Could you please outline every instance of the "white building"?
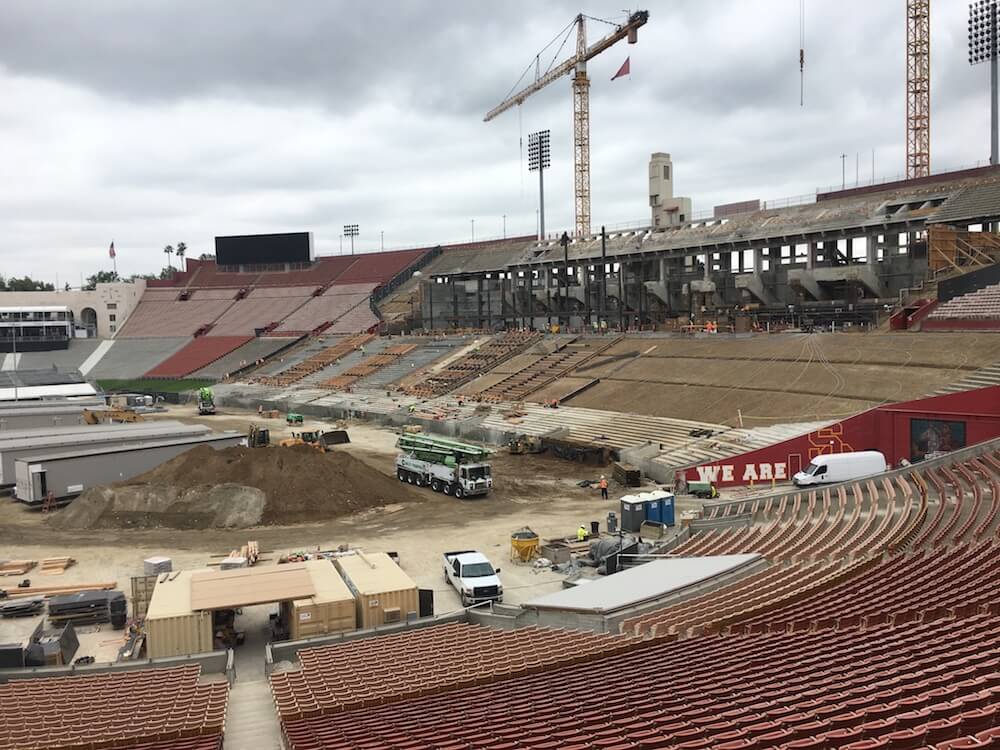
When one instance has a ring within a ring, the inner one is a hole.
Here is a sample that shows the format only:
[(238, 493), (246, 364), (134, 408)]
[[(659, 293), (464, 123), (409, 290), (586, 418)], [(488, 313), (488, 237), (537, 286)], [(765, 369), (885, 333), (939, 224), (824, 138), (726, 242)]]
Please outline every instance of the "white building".
[(64, 291), (0, 292), (0, 309), (66, 307), (72, 312), (73, 324), (77, 331), (74, 336), (84, 335), (89, 337), (112, 338), (135, 308), (146, 288), (145, 280), (138, 279), (134, 282), (121, 282), (98, 284), (94, 291)]

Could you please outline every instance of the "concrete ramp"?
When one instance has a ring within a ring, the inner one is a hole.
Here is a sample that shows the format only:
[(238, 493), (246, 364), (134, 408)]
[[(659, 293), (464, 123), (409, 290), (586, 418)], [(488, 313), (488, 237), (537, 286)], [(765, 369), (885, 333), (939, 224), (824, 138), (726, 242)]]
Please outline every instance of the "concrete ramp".
[(98, 346), (84, 361), (79, 367), (80, 373), (86, 376), (101, 360), (104, 356), (111, 348), (115, 342), (114, 340), (106, 340), (101, 342)]
[(19, 362), (23, 355), (20, 353), (16, 354), (8, 353), (5, 356), (0, 370), (5, 371), (11, 371), (17, 369)]

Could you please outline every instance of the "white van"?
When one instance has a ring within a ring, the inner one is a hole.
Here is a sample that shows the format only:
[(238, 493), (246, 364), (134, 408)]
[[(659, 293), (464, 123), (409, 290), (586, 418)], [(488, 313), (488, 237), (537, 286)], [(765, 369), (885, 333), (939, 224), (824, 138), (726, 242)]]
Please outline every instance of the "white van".
[(805, 469), (793, 475), (793, 483), (798, 487), (848, 481), (885, 472), (887, 467), (884, 455), (877, 451), (863, 451), (821, 455), (815, 458)]

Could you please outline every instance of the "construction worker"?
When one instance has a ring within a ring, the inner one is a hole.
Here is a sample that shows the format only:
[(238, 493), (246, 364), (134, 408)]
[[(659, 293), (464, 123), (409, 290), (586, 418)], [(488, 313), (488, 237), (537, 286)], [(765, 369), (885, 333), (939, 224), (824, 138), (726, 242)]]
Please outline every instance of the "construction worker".
[(603, 475), (600, 476), (599, 486), (601, 493), (602, 500), (608, 500), (608, 483), (606, 477)]
[(584, 525), (581, 524), (577, 531), (577, 539), (581, 542), (586, 540), (588, 535), (587, 531)]

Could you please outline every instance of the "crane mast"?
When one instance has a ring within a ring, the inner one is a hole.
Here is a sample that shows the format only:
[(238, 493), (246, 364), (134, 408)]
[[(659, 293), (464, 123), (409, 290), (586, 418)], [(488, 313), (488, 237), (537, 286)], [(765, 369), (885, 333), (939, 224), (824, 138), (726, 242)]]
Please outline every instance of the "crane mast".
[(485, 115), (484, 121), (488, 122), (512, 107), (522, 104), (529, 96), (565, 75), (572, 75), (574, 126), (574, 168), (575, 234), (579, 237), (589, 236), (591, 227), (589, 79), (587, 73), (587, 62), (622, 39), (627, 39), (631, 45), (637, 41), (637, 29), (648, 21), (649, 11), (637, 11), (629, 15), (628, 21), (592, 45), (587, 46), (585, 16), (579, 13), (574, 21), (577, 27), (576, 51), (572, 57), (536, 78), (534, 82), (509, 96)]
[(577, 61), (573, 81), (574, 133), (574, 186), (575, 208), (575, 233), (577, 237), (584, 237), (590, 234), (591, 226), (590, 159), (590, 146), (589, 81), (586, 68), (586, 32), (583, 14), (577, 16)]
[(906, 111), (907, 131), (906, 136), (906, 172), (908, 180), (930, 175), (930, 0), (907, 0), (907, 56)]

